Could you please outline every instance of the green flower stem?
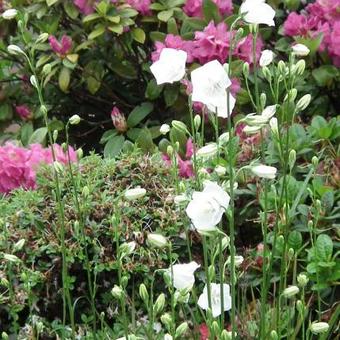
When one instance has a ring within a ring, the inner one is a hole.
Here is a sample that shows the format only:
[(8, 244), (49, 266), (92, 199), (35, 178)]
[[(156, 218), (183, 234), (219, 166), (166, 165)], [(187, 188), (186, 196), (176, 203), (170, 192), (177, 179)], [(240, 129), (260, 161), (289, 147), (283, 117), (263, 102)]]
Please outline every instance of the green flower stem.
[(170, 335), (175, 339), (176, 322), (175, 305), (175, 301), (174, 282), (173, 263), (172, 250), (172, 245), (170, 241), (169, 244), (169, 248), (168, 246), (170, 264), (171, 278), (170, 295), (171, 293), (171, 312), (172, 322), (170, 331)]
[(118, 229), (119, 223), (120, 218), (116, 215), (115, 224), (114, 228), (115, 232), (116, 252), (117, 252), (116, 256), (117, 260), (118, 276), (118, 280), (119, 286), (123, 289), (124, 293), (124, 297), (120, 298), (121, 310), (123, 319), (124, 333), (126, 338), (128, 339), (129, 333), (128, 329), (128, 325), (126, 313), (126, 304), (124, 300), (125, 296), (125, 288), (122, 287), (122, 265), (120, 249), (119, 244), (119, 233)]
[[(200, 180), (198, 174), (198, 166), (197, 162), (196, 149), (198, 144), (197, 143), (196, 133), (195, 129), (193, 112), (192, 105), (192, 99), (190, 94), (188, 97), (188, 102), (190, 117), (191, 126), (191, 130), (193, 141), (194, 148), (193, 153), (193, 166), (195, 178), (196, 187), (199, 188), (201, 187)], [(204, 118), (203, 116), (202, 123), (204, 126)]]
[(208, 256), (207, 241), (206, 236), (202, 236), (203, 249), (204, 261), (204, 266), (206, 278), (208, 301), (208, 305), (210, 309), (212, 308), (211, 291), (210, 280), (209, 269)]
[(68, 165), (72, 183), (73, 187), (73, 195), (75, 202), (82, 239), (83, 247), (85, 255), (85, 263), (87, 274), (87, 278), (89, 290), (90, 298), (91, 310), (93, 319), (94, 339), (96, 339), (97, 319), (97, 313), (95, 303), (95, 282), (92, 281), (91, 268), (87, 247), (84, 218), (82, 210), (80, 206), (78, 194), (78, 187), (76, 179), (73, 173), (72, 165), (71, 161), (69, 143), (69, 121), (66, 125), (66, 135), (67, 157)]
[[(75, 328), (74, 313), (71, 296), (69, 288), (69, 280), (67, 264), (67, 252), (65, 238), (66, 231), (65, 222), (64, 206), (62, 200), (61, 196), (60, 183), (58, 174), (56, 170), (54, 170), (54, 179), (56, 187), (56, 199), (58, 204), (59, 216), (61, 225), (60, 232), (61, 249), (62, 257), (62, 270), (63, 292), (63, 333), (65, 336), (66, 314), (66, 306), (68, 306), (69, 315), (71, 323), (72, 333), (72, 339), (75, 339)], [(46, 127), (49, 140), (51, 147), (52, 154), (52, 158), (55, 163), (56, 160), (56, 156), (53, 144), (54, 144), (53, 138), (51, 132), (49, 128), (48, 122), (47, 109), (44, 100), (42, 90), (42, 86), (39, 82), (35, 69), (29, 57), (26, 55), (27, 60), (30, 67), (31, 71), (37, 82), (36, 87), (35, 87), (38, 95), (40, 106), (43, 116), (44, 122)]]

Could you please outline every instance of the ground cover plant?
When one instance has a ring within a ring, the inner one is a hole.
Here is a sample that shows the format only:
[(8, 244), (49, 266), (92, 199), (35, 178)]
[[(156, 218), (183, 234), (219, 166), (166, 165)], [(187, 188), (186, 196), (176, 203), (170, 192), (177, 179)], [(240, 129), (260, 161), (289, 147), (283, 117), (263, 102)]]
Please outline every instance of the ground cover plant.
[(1, 72), (0, 121), (3, 128), (0, 137), (0, 331), (4, 339), (335, 339), (339, 331), (339, 218), (340, 214), (339, 193), (339, 77), (340, 1), (320, 0), (310, 2), (249, 0), (108, 1), (17, 0), (1, 4)]

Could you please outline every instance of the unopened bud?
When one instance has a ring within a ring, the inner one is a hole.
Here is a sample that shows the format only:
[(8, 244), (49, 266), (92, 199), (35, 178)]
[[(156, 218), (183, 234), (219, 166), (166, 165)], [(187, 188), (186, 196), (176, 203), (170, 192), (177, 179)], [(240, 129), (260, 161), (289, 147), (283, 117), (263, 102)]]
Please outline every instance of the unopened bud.
[(166, 135), (169, 131), (170, 133), (170, 126), (167, 124), (162, 124), (160, 128), (160, 132), (162, 135)]
[(76, 114), (72, 116), (69, 119), (69, 123), (72, 125), (78, 125), (80, 123), (81, 119), (79, 115)]
[(187, 134), (188, 132), (187, 126), (182, 122), (177, 120), (173, 120), (172, 123), (173, 128), (175, 128), (175, 129), (184, 133)]
[(298, 75), (298, 76), (303, 74), (305, 70), (306, 65), (305, 60), (301, 59), (303, 60), (300, 60), (296, 63), (294, 71), (295, 71), (296, 75)]
[(303, 315), (304, 311), (304, 306), (302, 301), (300, 300), (299, 299), (296, 303), (296, 308), (300, 315)]
[(164, 308), (165, 304), (165, 295), (162, 293), (161, 293), (156, 300), (154, 304), (153, 309), (154, 315), (156, 315), (162, 312)]
[(327, 332), (329, 328), (329, 324), (325, 322), (313, 322), (310, 326), (309, 328), (312, 333), (315, 334), (320, 334), (325, 333)]
[(311, 96), (310, 94), (306, 94), (297, 102), (296, 109), (297, 112), (305, 110), (310, 103), (311, 101)]
[(147, 239), (148, 243), (152, 246), (158, 248), (163, 248), (167, 246), (168, 244), (167, 240), (163, 235), (154, 233), (150, 233), (149, 235), (148, 233)]
[(42, 43), (43, 43), (48, 39), (49, 35), (48, 33), (43, 33), (39, 35), (36, 41), (37, 44)]
[(25, 53), (19, 46), (15, 45), (9, 45), (7, 48), (7, 50), (10, 54), (15, 55), (25, 55)]
[(162, 315), (161, 318), (160, 317), (162, 323), (169, 329), (171, 326), (172, 322), (172, 318), (170, 314), (168, 313), (166, 313)]
[(62, 173), (64, 169), (62, 164), (60, 162), (56, 161), (54, 161), (53, 164), (53, 166), (56, 172), (58, 173)]
[(312, 163), (315, 169), (318, 165), (319, 161), (318, 157), (314, 156), (313, 155), (312, 162)]
[(49, 74), (51, 72), (52, 68), (51, 64), (49, 63), (48, 63), (44, 65), (42, 71), (43, 75), (45, 75), (45, 76)]
[(183, 323), (179, 325), (176, 329), (175, 334), (175, 338), (180, 338), (185, 334), (188, 329), (188, 324), (187, 322), (183, 322)]
[(142, 283), (139, 287), (139, 294), (142, 299), (146, 305), (148, 305), (149, 299), (149, 294), (145, 285), (145, 284)]
[(25, 243), (25, 239), (21, 239), (15, 243), (13, 247), (13, 250), (16, 251), (20, 251), (23, 247)]
[(30, 78), (30, 81), (33, 87), (38, 88), (38, 83), (37, 79), (33, 74)]
[(287, 298), (291, 298), (295, 296), (295, 295), (299, 293), (300, 290), (299, 289), (297, 286), (291, 286), (285, 289), (284, 290), (282, 294), (283, 296)]
[(268, 67), (267, 66), (263, 66), (265, 67), (262, 67), (262, 72), (265, 78), (268, 82), (270, 82), (272, 77), (271, 73)]
[(196, 131), (199, 130), (199, 129), (201, 125), (201, 117), (200, 115), (196, 115), (194, 118), (194, 124)]
[(289, 165), (291, 172), (295, 164), (296, 160), (296, 151), (293, 149), (292, 149), (289, 154)]
[(264, 108), (266, 106), (266, 102), (267, 98), (265, 93), (263, 93), (265, 92), (261, 93), (260, 98), (260, 103), (262, 108)]
[(295, 100), (298, 92), (297, 93), (297, 89), (293, 88), (294, 89), (289, 90), (288, 94), (285, 96), (284, 100), (287, 101), (287, 100), (291, 101), (291, 102)]
[(2, 18), (6, 20), (10, 20), (15, 18), (17, 14), (18, 13), (16, 9), (9, 9), (5, 11), (1, 14)]
[(89, 196), (90, 192), (89, 188), (87, 187), (89, 186), (84, 186), (82, 192), (83, 197), (87, 198)]
[(299, 286), (304, 287), (308, 284), (309, 280), (309, 279), (306, 274), (301, 274), (303, 273), (299, 274), (297, 278), (297, 283), (298, 281)]
[(212, 323), (211, 327), (213, 331), (213, 332), (215, 335), (220, 334), (220, 328), (218, 323), (215, 319)]
[(116, 285), (112, 288), (111, 293), (116, 299), (120, 299), (124, 296), (124, 292), (123, 290), (120, 286)]
[(2, 340), (8, 340), (9, 338), (8, 334), (6, 332), (2, 332), (1, 334)]
[(82, 148), (78, 148), (76, 151), (78, 161), (79, 160), (83, 158), (83, 152)]
[(273, 340), (278, 340), (278, 335), (276, 331), (274, 330), (272, 330), (270, 334), (270, 339)]
[(294, 252), (295, 253), (293, 248), (289, 248), (288, 250), (288, 254), (286, 255), (288, 255), (288, 259), (291, 260), (292, 260), (294, 256)]
[(249, 75), (249, 63), (247, 62), (246, 61), (243, 65), (243, 71), (244, 77), (248, 77)]
[(280, 74), (284, 76), (286, 73), (286, 66), (284, 61), (280, 60), (278, 63), (278, 70)]
[(168, 156), (172, 157), (171, 156), (173, 155), (174, 151), (173, 147), (170, 145), (167, 147), (167, 152)]

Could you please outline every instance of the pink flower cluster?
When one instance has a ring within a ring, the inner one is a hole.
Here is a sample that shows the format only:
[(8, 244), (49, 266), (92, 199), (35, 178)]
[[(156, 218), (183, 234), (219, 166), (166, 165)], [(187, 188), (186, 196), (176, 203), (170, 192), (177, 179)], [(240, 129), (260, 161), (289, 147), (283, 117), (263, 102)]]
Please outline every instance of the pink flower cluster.
[[(216, 59), (223, 63), (227, 62), (231, 39), (236, 32), (229, 32), (227, 25), (223, 22), (216, 25), (211, 21), (205, 28), (203, 31), (196, 31), (194, 41), (189, 41), (183, 40), (181, 37), (170, 34), (167, 35), (164, 42), (156, 42), (155, 46), (156, 50), (152, 54), (152, 62), (157, 61), (163, 48), (169, 48), (180, 49), (186, 51), (188, 55), (188, 63), (196, 61), (203, 64)], [(250, 34), (239, 42), (233, 52), (233, 56), (252, 64), (253, 63), (252, 42), (252, 38)], [(257, 40), (256, 53), (256, 59), (259, 60), (263, 44), (262, 40), (260, 38)]]
[[(192, 156), (194, 151), (194, 146), (192, 140), (193, 139), (188, 139), (186, 145), (186, 153), (184, 159), (181, 156), (177, 155), (177, 161), (179, 173), (179, 176), (183, 178), (188, 178), (193, 176), (194, 175), (192, 162), (191, 159)], [(163, 154), (163, 159), (168, 166), (171, 166), (172, 162), (170, 158), (167, 154)]]
[[(183, 7), (183, 11), (190, 17), (198, 17), (202, 18), (203, 16), (203, 0), (187, 0), (185, 6)], [(229, 15), (232, 13), (233, 9), (232, 1), (230, 0), (213, 0), (213, 1), (217, 6), (219, 10), (219, 11), (222, 16)]]
[[(36, 171), (41, 163), (50, 164), (53, 162), (52, 152), (51, 148), (44, 148), (39, 144), (32, 144), (27, 148), (19, 147), (11, 143), (6, 143), (5, 145), (0, 147), (0, 193), (8, 193), (17, 188), (22, 187), (25, 189), (34, 189), (36, 186)], [(54, 149), (56, 158), (60, 163), (67, 164), (69, 158), (60, 145), (54, 143)], [(76, 162), (77, 158), (76, 153), (72, 147), (69, 148), (70, 158), (71, 162)]]
[(315, 3), (309, 4), (301, 14), (294, 12), (290, 13), (284, 24), (284, 32), (286, 36), (298, 37), (300, 36), (306, 38), (313, 39), (317, 38), (322, 33), (322, 41), (319, 47), (319, 52), (327, 51), (332, 59), (334, 64), (338, 67), (340, 67), (340, 0), (317, 0)]
[[(131, 7), (135, 9), (143, 15), (149, 15), (150, 13), (150, 8), (151, 0), (126, 0), (126, 3), (130, 5)], [(94, 12), (96, 2), (98, 2), (98, 0), (73, 0), (74, 4), (75, 5), (76, 5), (80, 12), (84, 14), (84, 15), (88, 15)], [(116, 0), (111, 0), (112, 3), (116, 3), (118, 1)]]
[(14, 107), (17, 114), (22, 118), (20, 119), (26, 120), (31, 118), (32, 117), (32, 113), (28, 106), (26, 105), (18, 105)]
[(60, 41), (60, 43), (55, 36), (51, 35), (49, 37), (49, 42), (50, 46), (54, 52), (61, 56), (65, 56), (66, 55), (71, 51), (72, 47), (72, 38), (66, 35), (63, 35)]

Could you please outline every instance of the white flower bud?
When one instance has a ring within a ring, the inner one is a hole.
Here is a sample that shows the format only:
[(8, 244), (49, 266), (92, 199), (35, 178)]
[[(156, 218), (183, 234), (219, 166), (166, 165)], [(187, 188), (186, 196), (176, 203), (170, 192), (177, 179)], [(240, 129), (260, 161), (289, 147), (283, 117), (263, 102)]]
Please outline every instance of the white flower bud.
[(243, 73), (245, 77), (248, 77), (249, 75), (249, 63), (247, 62), (246, 61), (243, 65)]
[(159, 248), (163, 248), (167, 246), (168, 242), (166, 238), (163, 235), (154, 233), (149, 233), (147, 237), (147, 240), (151, 246)]
[(278, 340), (278, 335), (276, 331), (274, 330), (272, 330), (270, 334), (270, 339), (273, 340)]
[(49, 63), (48, 63), (44, 65), (42, 69), (42, 73), (45, 75), (47, 75), (51, 72), (52, 68), (51, 64)]
[(53, 164), (53, 166), (56, 172), (58, 173), (62, 173), (64, 169), (63, 165), (59, 162), (58, 161), (54, 161)]
[(261, 130), (263, 126), (262, 125), (248, 126), (248, 125), (244, 127), (243, 132), (247, 134), (255, 134)]
[(15, 55), (25, 55), (25, 53), (19, 46), (15, 45), (9, 45), (7, 48), (7, 50), (10, 54)]
[(263, 165), (261, 164), (259, 165), (253, 166), (251, 167), (251, 171), (257, 176), (263, 178), (271, 179), (275, 179), (276, 173), (277, 173), (277, 169), (275, 167)]
[(48, 33), (43, 33), (39, 35), (36, 41), (36, 44), (41, 43), (43, 43), (48, 39), (49, 35)]
[(38, 83), (37, 79), (33, 74), (30, 78), (30, 81), (33, 87), (38, 88)]
[(305, 60), (299, 60), (293, 67), (292, 74), (296, 73), (296, 75), (302, 75), (304, 73), (306, 65)]
[(197, 150), (197, 154), (196, 152), (197, 157), (205, 158), (209, 158), (213, 157), (217, 154), (218, 148), (216, 143), (210, 143)]
[(13, 250), (16, 251), (20, 251), (23, 247), (25, 243), (25, 239), (21, 239), (15, 243), (13, 247)]
[(124, 296), (124, 292), (122, 288), (119, 286), (118, 285), (114, 285), (114, 286), (111, 291), (111, 293), (116, 299), (120, 299)]
[(262, 72), (265, 78), (268, 82), (270, 82), (272, 77), (271, 73), (268, 67), (266, 66), (265, 65), (262, 69)]
[(183, 323), (179, 325), (176, 329), (175, 334), (175, 338), (180, 338), (185, 334), (188, 329), (188, 324), (187, 322), (183, 322)]
[(162, 323), (169, 329), (172, 323), (172, 318), (170, 314), (168, 313), (166, 313), (162, 315), (161, 318), (160, 317)]
[(313, 166), (316, 168), (318, 166), (319, 160), (317, 156), (313, 156), (312, 161)]
[(175, 205), (179, 206), (180, 205), (188, 201), (188, 199), (186, 195), (184, 194), (179, 194), (181, 195), (177, 195), (174, 197), (174, 201)]
[(164, 293), (161, 293), (156, 300), (154, 304), (153, 309), (154, 315), (161, 313), (164, 308), (165, 304), (165, 297)]
[(141, 198), (145, 196), (146, 194), (146, 190), (143, 188), (137, 187), (135, 188), (126, 190), (124, 194), (125, 199), (129, 200), (130, 201), (136, 200)]
[(182, 132), (186, 134), (188, 133), (188, 130), (186, 125), (182, 122), (177, 120), (173, 120), (172, 123), (173, 128), (177, 129), (177, 130)]
[(215, 171), (219, 177), (221, 177), (225, 175), (227, 171), (227, 170), (224, 166), (218, 165), (215, 167)]
[(162, 124), (160, 128), (160, 132), (162, 135), (166, 135), (170, 130), (170, 126), (167, 124)]
[(6, 11), (2, 13), (2, 18), (6, 20), (10, 20), (15, 18), (17, 15), (18, 11), (15, 9), (10, 9), (6, 10)]
[(228, 142), (230, 138), (229, 133), (227, 132), (223, 133), (218, 137), (218, 140), (220, 144), (224, 144), (228, 143)]
[(292, 45), (293, 54), (301, 57), (306, 56), (310, 53), (310, 49), (306, 46), (302, 44), (297, 44), (293, 46)]
[(15, 262), (20, 262), (20, 260), (17, 256), (10, 254), (4, 254), (3, 256), (5, 260), (8, 260), (6, 261), (17, 263)]
[(194, 124), (196, 131), (200, 128), (201, 124), (201, 117), (200, 115), (196, 115), (194, 118)]
[(274, 135), (278, 135), (279, 132), (278, 127), (278, 121), (276, 117), (272, 117), (269, 122), (269, 125), (271, 130)]
[(296, 160), (296, 151), (293, 149), (292, 149), (289, 154), (289, 166), (290, 170), (292, 170), (295, 164)]
[(273, 51), (269, 50), (263, 50), (261, 53), (261, 55), (259, 63), (261, 67), (267, 66), (272, 63), (274, 56), (274, 55)]
[(148, 305), (149, 298), (149, 294), (145, 285), (145, 284), (142, 283), (139, 287), (139, 294), (142, 299), (146, 305), (147, 303)]
[(69, 119), (69, 123), (72, 125), (78, 125), (80, 123), (81, 119), (79, 115), (76, 114), (72, 116)]
[(283, 296), (287, 298), (291, 298), (295, 296), (295, 295), (299, 293), (300, 290), (299, 289), (297, 286), (291, 286), (285, 289), (284, 290), (282, 294)]
[(310, 94), (306, 94), (297, 102), (296, 109), (297, 112), (305, 110), (310, 103), (311, 99), (311, 95)]
[(286, 66), (284, 61), (280, 60), (278, 63), (278, 70), (281, 75), (285, 75), (286, 73)]
[(310, 326), (309, 328), (312, 333), (315, 334), (320, 334), (325, 333), (327, 332), (329, 328), (329, 324), (325, 322), (313, 322)]

